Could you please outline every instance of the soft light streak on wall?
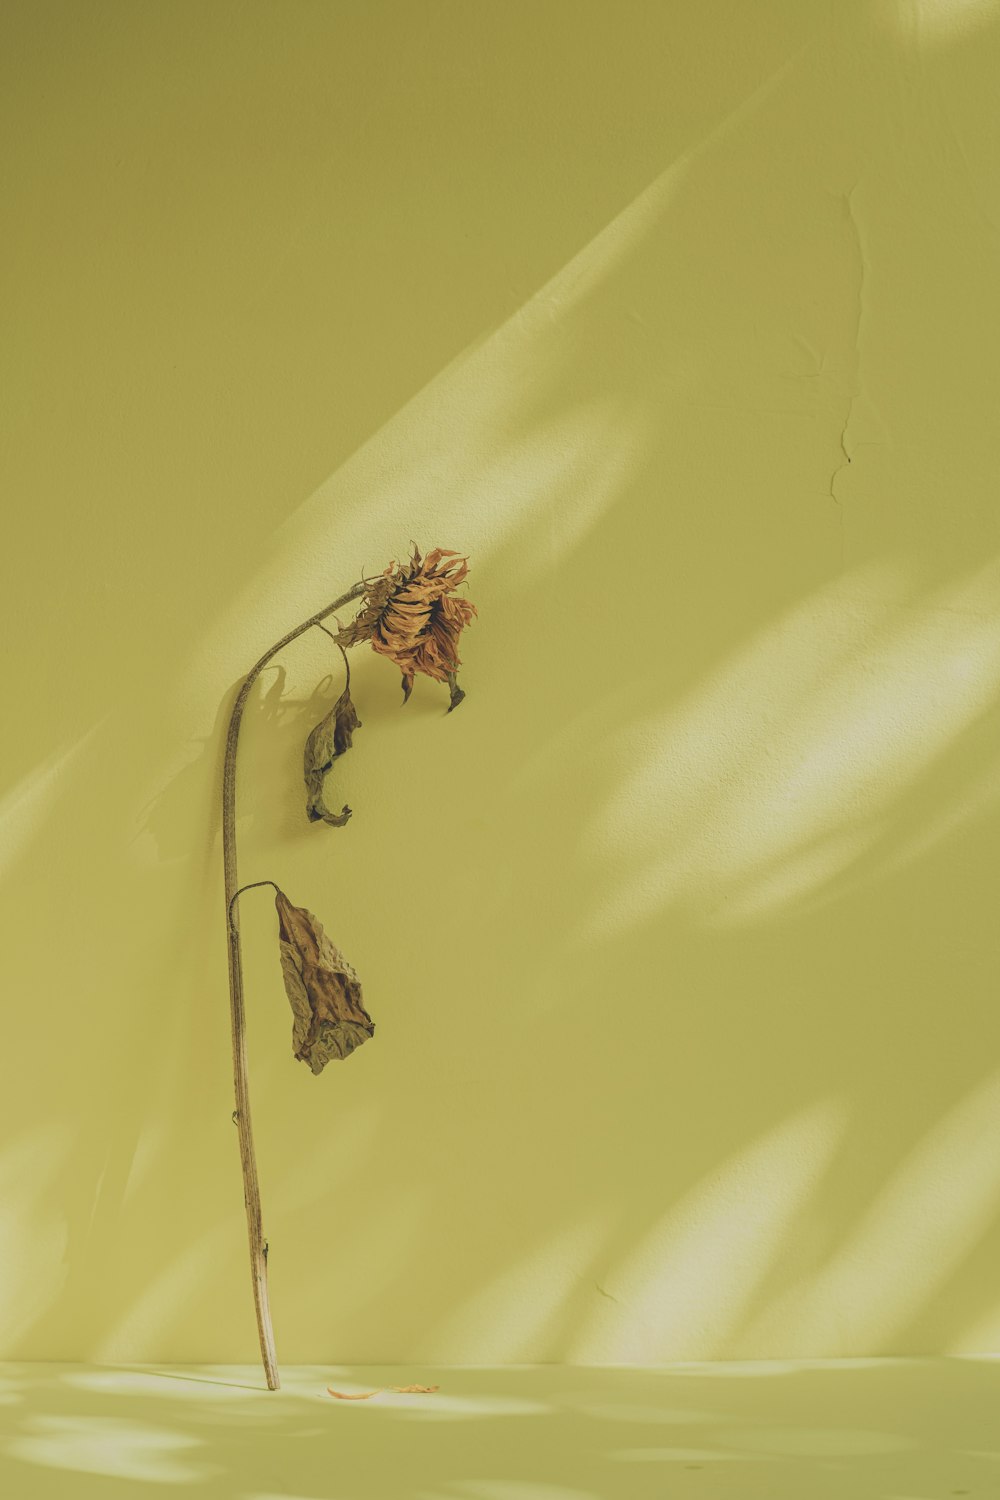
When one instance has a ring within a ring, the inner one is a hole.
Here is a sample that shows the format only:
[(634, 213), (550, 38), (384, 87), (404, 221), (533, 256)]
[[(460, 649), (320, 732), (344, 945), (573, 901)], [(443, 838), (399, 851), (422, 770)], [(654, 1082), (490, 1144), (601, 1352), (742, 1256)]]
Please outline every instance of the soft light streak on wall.
[(1000, 1073), (994, 1073), (930, 1129), (880, 1193), (860, 1222), (848, 1232), (824, 1265), (778, 1298), (750, 1327), (746, 1339), (759, 1347), (773, 1346), (783, 1330), (795, 1329), (800, 1352), (820, 1350), (835, 1337), (845, 1346), (860, 1351), (884, 1345), (901, 1332), (989, 1227), (1000, 1208)]
[(65, 1280), (66, 1223), (54, 1186), (73, 1147), (74, 1129), (68, 1122), (51, 1121), (38, 1126), (7, 1145), (0, 1157), (0, 1265), (4, 1269), (0, 1286), (0, 1334), (9, 1345), (41, 1313)]
[[(886, 603), (899, 594), (899, 581), (869, 573), (845, 577), (771, 624), (677, 707), (620, 735), (617, 748), (621, 782), (585, 837), (587, 852), (620, 874), (613, 902), (593, 918), (593, 933), (617, 930), (625, 910), (631, 922), (675, 901), (712, 926), (756, 921), (803, 899), (859, 857), (881, 835), (897, 801), (995, 701), (1000, 680), (1000, 613), (982, 611), (983, 592), (1000, 595), (1000, 568), (995, 566), (926, 597)], [(948, 813), (951, 822), (976, 810), (969, 800)], [(988, 778), (979, 791), (991, 795)]]
[(552, 1337), (552, 1326), (579, 1285), (609, 1228), (603, 1217), (596, 1214), (588, 1220), (570, 1226), (512, 1266), (471, 1297), (458, 1304), (433, 1335), (434, 1357), (445, 1364), (472, 1341), (488, 1363), (529, 1363), (539, 1359), (538, 1350), (546, 1347)]
[(707, 1359), (715, 1356), (752, 1298), (757, 1284), (780, 1256), (783, 1237), (793, 1217), (799, 1213), (836, 1150), (846, 1126), (846, 1108), (839, 1100), (826, 1100), (785, 1121), (727, 1161), (671, 1208), (649, 1234), (603, 1279), (611, 1297), (584, 1324), (569, 1357), (579, 1363), (656, 1363), (670, 1359)]
[[(317, 1264), (314, 1247), (306, 1250), (309, 1261), (294, 1268), (287, 1266), (273, 1275), (274, 1295), (291, 1301), (293, 1284), (297, 1292), (307, 1289), (303, 1339), (324, 1327), (324, 1307), (329, 1303), (328, 1322), (331, 1329), (343, 1327), (344, 1313), (339, 1297), (330, 1300), (329, 1287), (350, 1288), (350, 1311), (355, 1315), (377, 1303), (383, 1291), (402, 1275), (431, 1212), (422, 1183), (414, 1181), (398, 1185), (390, 1197), (378, 1199), (361, 1218), (356, 1211), (349, 1228), (337, 1244), (326, 1247)], [(288, 1276), (287, 1292), (281, 1277)]]
[(996, 0), (889, 0), (888, 4), (879, 4), (875, 13), (900, 32), (914, 36), (921, 42), (942, 43), (963, 38), (996, 20), (998, 12)]
[(0, 871), (9, 868), (30, 845), (46, 825), (52, 814), (52, 800), (63, 777), (70, 773), (78, 774), (82, 757), (103, 723), (103, 718), (76, 741), (48, 757), (6, 793), (0, 801)]
[[(576, 317), (662, 220), (687, 176), (761, 110), (793, 73), (811, 43), (799, 47), (736, 107), (673, 161), (499, 327), (458, 355), (333, 474), (276, 533), (266, 563), (204, 638), (185, 675), (185, 695), (203, 680), (213, 683), (248, 615), (259, 616), (261, 637), (271, 639), (287, 627), (288, 584), (319, 601), (329, 597), (339, 559), (362, 559), (368, 572), (383, 560), (369, 557), (372, 537), (409, 532), (451, 538), (474, 553), (481, 568), (504, 540), (519, 535), (518, 570), (530, 571), (539, 533), (559, 552), (596, 520), (640, 461), (655, 431), (658, 400), (631, 406), (616, 391), (538, 425), (533, 403), (550, 378), (558, 390), (564, 368), (580, 358), (565, 342)], [(680, 396), (701, 377), (697, 360), (689, 349), (686, 365), (671, 377)], [(554, 529), (538, 524), (551, 515)]]
[(102, 1335), (94, 1352), (97, 1363), (111, 1363), (128, 1356), (123, 1351), (157, 1341), (165, 1346), (169, 1344), (170, 1329), (177, 1319), (180, 1309), (188, 1305), (225, 1257), (232, 1252), (231, 1240), (224, 1224), (211, 1227), (178, 1254), (157, 1274), (151, 1277), (140, 1294), (126, 1310)]
[[(405, 546), (404, 528), (450, 539), (475, 553), (480, 568), (503, 538), (547, 514), (576, 537), (599, 515), (643, 450), (645, 418), (613, 393), (539, 423), (524, 417), (540, 387), (565, 356), (561, 333), (583, 301), (609, 276), (666, 210), (682, 168), (669, 167), (617, 215), (554, 276), (488, 337), (467, 349), (409, 401), (295, 512), (275, 535), (267, 561), (201, 643), (188, 671), (216, 683), (220, 659), (239, 635), (248, 614), (259, 616), (261, 638), (276, 636), (287, 626), (288, 583), (321, 601), (354, 579), (346, 574), (362, 565), (369, 573), (389, 560), (370, 555), (373, 537), (393, 535)], [(185, 695), (191, 693), (191, 676), (185, 673)]]

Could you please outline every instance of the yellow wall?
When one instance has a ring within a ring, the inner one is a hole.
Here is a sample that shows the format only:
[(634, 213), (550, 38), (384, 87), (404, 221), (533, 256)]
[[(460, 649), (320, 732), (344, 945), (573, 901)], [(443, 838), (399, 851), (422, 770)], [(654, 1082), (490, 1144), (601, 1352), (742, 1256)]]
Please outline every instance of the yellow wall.
[(341, 686), (337, 655), (319, 631), (288, 649), (250, 702), (241, 755), (240, 877), (273, 879), (318, 915), (362, 975), (376, 1039), (317, 1079), (293, 1059), (269, 892), (244, 897), (251, 1075), (279, 1358), (288, 1361), (635, 1361), (986, 1349), (1000, 1341), (1000, 1055), (997, 1048), (998, 296), (1000, 7), (992, 0), (675, 0), (121, 3), (24, 0), (2, 7), (10, 438), (4, 454), (5, 772), (0, 811), (5, 1037), (0, 1156), (0, 1353), (23, 1359), (253, 1360), (256, 1354), (232, 1096), (218, 807), (223, 731), (239, 680), (274, 639), (416, 541), (468, 551), (479, 620), (464, 639), (466, 704), (446, 718), (443, 692), (423, 679), (403, 711), (394, 669), (365, 650), (354, 659), (361, 729), (336, 781), (355, 816), (343, 831), (305, 822), (300, 747)]

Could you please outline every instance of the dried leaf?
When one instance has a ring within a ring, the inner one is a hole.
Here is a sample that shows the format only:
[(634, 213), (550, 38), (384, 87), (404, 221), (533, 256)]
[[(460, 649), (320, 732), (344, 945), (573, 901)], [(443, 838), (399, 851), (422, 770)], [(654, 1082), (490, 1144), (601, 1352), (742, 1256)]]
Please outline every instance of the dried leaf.
[(351, 808), (345, 805), (339, 814), (333, 812), (326, 806), (324, 798), (324, 781), (335, 760), (352, 746), (353, 731), (361, 726), (347, 686), (329, 713), (309, 734), (304, 751), (304, 773), (307, 792), (307, 815), (311, 821), (322, 820), (334, 826), (344, 826), (351, 816)]
[(294, 906), (280, 889), (274, 898), (279, 918), (279, 933), (283, 979), (293, 1014), (293, 1051), (296, 1058), (307, 1062), (317, 1076), (330, 1059), (344, 1059), (374, 1033), (374, 1024), (362, 1004), (362, 988), (357, 974), (325, 933), (321, 924), (310, 911)]
[(346, 1393), (338, 1391), (331, 1387), (327, 1387), (328, 1394), (342, 1400), (362, 1400), (367, 1399), (387, 1391), (399, 1393), (432, 1393), (438, 1391), (440, 1387), (436, 1385), (430, 1386), (413, 1384), (404, 1386), (393, 1386), (360, 1393)]
[(435, 548), (423, 558), (415, 545), (412, 557), (406, 565), (393, 563), (367, 589), (364, 606), (355, 620), (336, 637), (345, 646), (369, 639), (374, 650), (394, 661), (401, 671), (404, 703), (408, 700), (416, 673), (422, 673), (438, 681), (448, 683), (451, 690), (450, 712), (466, 696), (454, 680), (459, 665), (458, 642), (462, 630), (478, 614), (475, 605), (453, 593), (468, 575), (468, 560), (447, 549)]

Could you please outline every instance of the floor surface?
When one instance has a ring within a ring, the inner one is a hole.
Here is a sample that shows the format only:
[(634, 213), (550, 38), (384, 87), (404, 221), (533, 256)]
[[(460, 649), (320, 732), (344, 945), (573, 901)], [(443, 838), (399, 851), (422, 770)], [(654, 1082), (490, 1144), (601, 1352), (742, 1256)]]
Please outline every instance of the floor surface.
[[(77, 1365), (0, 1365), (0, 1495), (5, 1500), (110, 1500), (173, 1495), (189, 1500), (524, 1500), (793, 1500), (924, 1500), (960, 1496), (1000, 1499), (1000, 1357), (949, 1359), (682, 1365), (653, 1369), (546, 1366), (489, 1368), (283, 1367), (281, 1391), (269, 1393), (255, 1367), (101, 1367)], [(368, 1400), (340, 1401), (326, 1394), (328, 1384), (347, 1392), (414, 1383), (440, 1386), (429, 1394), (382, 1393)]]

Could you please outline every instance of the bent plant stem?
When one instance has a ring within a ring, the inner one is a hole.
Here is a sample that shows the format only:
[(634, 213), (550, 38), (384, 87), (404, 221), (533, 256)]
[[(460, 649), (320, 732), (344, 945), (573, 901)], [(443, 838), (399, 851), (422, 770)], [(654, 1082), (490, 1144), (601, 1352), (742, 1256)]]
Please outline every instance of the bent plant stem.
[(240, 933), (232, 920), (232, 905), (238, 891), (236, 835), (236, 774), (239, 731), (246, 701), (259, 673), (281, 649), (330, 614), (363, 594), (365, 585), (361, 582), (278, 641), (252, 668), (241, 687), (230, 718), (226, 742), (223, 783), (223, 848), (233, 1060), (236, 1107), (233, 1117), (238, 1127), (248, 1231), (252, 1282), (262, 1361), (269, 1389), (276, 1390), (280, 1385), (268, 1299), (267, 1272), (268, 1247), (263, 1232), (257, 1167), (254, 1149), (249, 1093)]

